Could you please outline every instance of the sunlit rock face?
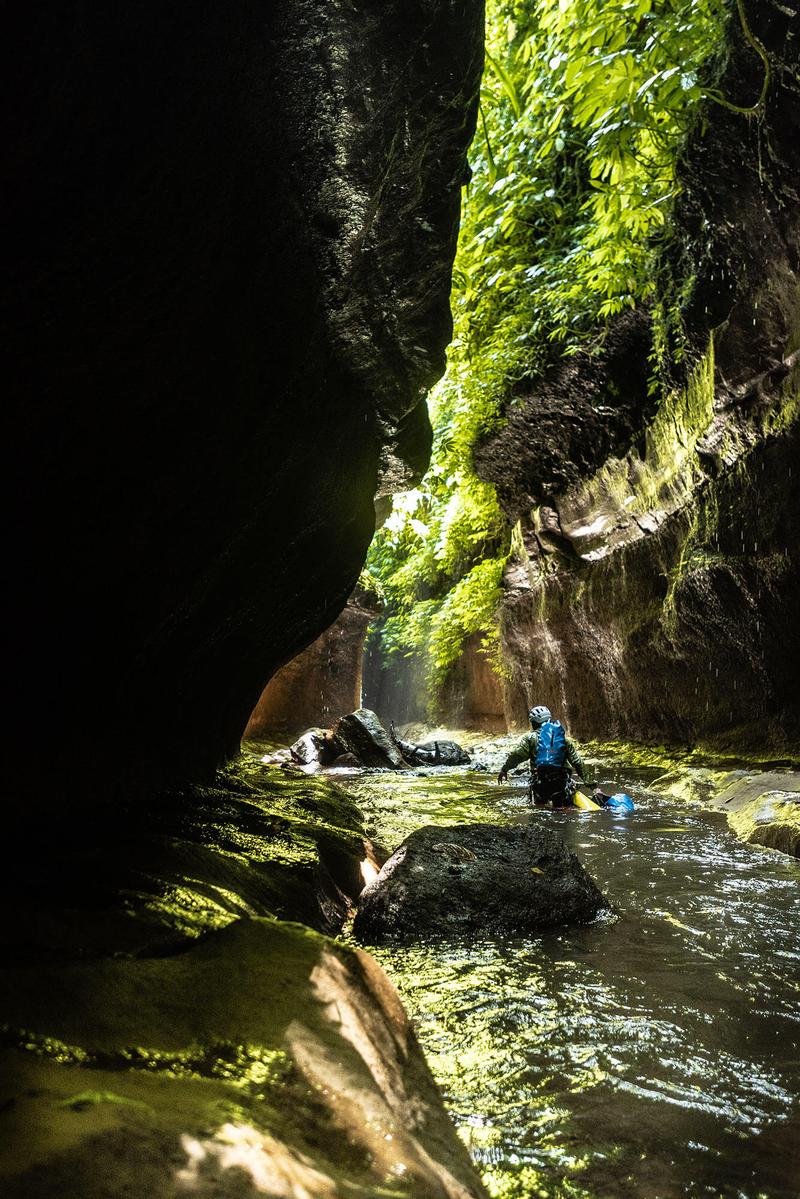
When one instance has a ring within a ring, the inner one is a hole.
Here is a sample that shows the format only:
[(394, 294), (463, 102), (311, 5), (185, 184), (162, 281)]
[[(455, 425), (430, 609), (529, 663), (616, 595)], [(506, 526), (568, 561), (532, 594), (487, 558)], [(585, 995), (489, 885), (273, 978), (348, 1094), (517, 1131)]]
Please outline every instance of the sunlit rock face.
[(5, 668), (13, 703), (6, 760), (20, 789), (61, 804), (66, 795), (116, 792), (210, 772), (233, 749), (270, 673), (330, 625), (354, 585), (373, 529), (373, 496), (420, 475), (431, 444), (423, 394), (442, 371), (450, 327), (448, 286), (482, 57), (481, 5), (475, 0), (414, 0), (410, 3), (320, 5), (304, 0), (200, 6), (177, 0), (110, 10), (48, 1), (15, 14), (17, 36), (7, 36), (6, 263), (3, 280), (3, 318), (10, 357), (3, 371), (11, 526), (3, 547), (10, 578)]
[[(682, 163), (683, 192), (661, 267), (685, 293), (681, 315), (685, 345), (674, 357), (660, 400), (647, 394), (648, 313), (623, 317), (596, 356), (578, 355), (548, 378), (531, 386), (505, 428), (475, 454), (479, 473), (496, 484), (505, 510), (519, 524), (505, 584), (502, 639), (512, 677), (506, 691), (506, 717), (520, 723), (530, 702), (546, 702), (568, 720), (576, 735), (711, 740), (750, 756), (773, 756), (800, 746), (800, 717), (796, 681), (800, 664), (800, 498), (797, 469), (800, 401), (800, 218), (800, 107), (792, 76), (799, 62), (793, 15), (766, 1), (747, 5), (750, 24), (769, 52), (772, 66), (763, 121), (712, 103)], [(762, 87), (763, 63), (732, 22), (733, 50), (719, 89), (733, 104), (752, 106)]]
[[(179, 956), (143, 961), (116, 960), (2, 972), (1, 1015), (7, 1030), (0, 1087), (0, 1182), (6, 1199), (72, 1194), (92, 1199), (138, 1194), (165, 1199), (191, 1194), (206, 1199), (335, 1199), (339, 1196), (391, 1194), (399, 1199), (484, 1199), (486, 1194), (450, 1121), (400, 1000), (380, 967), (364, 954), (299, 927), (262, 919), (241, 919)], [(25, 1052), (16, 1050), (10, 1029), (24, 1030)]]
[(800, 778), (795, 770), (757, 770), (753, 771), (698, 768), (682, 765), (675, 765), (651, 784), (655, 791), (676, 798), (708, 803), (725, 815), (732, 830), (745, 841), (800, 857)]
[(276, 673), (263, 691), (249, 719), (244, 732), (245, 739), (259, 741), (281, 733), (296, 734), (312, 726), (327, 727), (340, 717), (361, 707), (364, 643), (368, 627), (380, 610), (380, 598), (367, 588), (358, 586), (335, 622), (309, 646)]

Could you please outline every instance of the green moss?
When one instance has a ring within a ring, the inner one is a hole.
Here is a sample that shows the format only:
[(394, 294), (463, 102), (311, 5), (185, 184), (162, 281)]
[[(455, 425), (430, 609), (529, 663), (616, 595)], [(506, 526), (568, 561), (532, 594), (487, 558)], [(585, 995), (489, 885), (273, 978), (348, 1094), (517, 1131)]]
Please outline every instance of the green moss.
[(785, 793), (777, 790), (763, 792), (737, 810), (731, 811), (728, 817), (730, 825), (739, 837), (747, 842), (778, 850), (796, 857), (800, 857), (800, 804), (796, 793)]
[[(475, 476), (473, 447), (497, 428), (530, 385), (564, 356), (601, 347), (608, 320), (626, 309), (657, 300), (654, 239), (663, 235), (677, 189), (676, 164), (717, 68), (711, 65), (723, 41), (729, 12), (723, 0), (702, 0), (665, 6), (646, 0), (636, 6), (635, 20), (624, 6), (585, 0), (566, 5), (550, 0), (527, 4), (489, 0), (486, 15), (488, 57), (482, 89), (480, 133), (471, 150), (473, 177), (465, 197), (464, 216), (454, 272), (454, 336), (446, 375), (432, 395), (430, 407), (435, 436), (431, 470), (421, 486), (400, 497), (371, 549), (370, 568), (381, 578), (387, 594), (387, 617), (376, 633), (386, 654), (416, 654), (428, 664), (431, 689), (442, 688), (448, 669), (475, 622), (464, 618), (462, 600), (485, 611), (481, 630), (492, 638), (497, 627), (495, 575), (506, 561), (513, 538), (493, 490)], [(664, 396), (652, 427), (638, 491), (638, 511), (646, 511), (679, 484), (700, 432), (710, 421), (709, 383), (713, 361), (700, 365), (684, 395)], [(693, 283), (688, 279), (656, 320), (655, 359), (678, 355), (681, 311)], [(600, 480), (621, 511), (631, 489), (624, 463)], [(482, 562), (492, 563), (483, 574), (474, 573)]]
[[(411, 1109), (404, 1088), (413, 1091), (414, 1115), (450, 1168), (468, 1173), (468, 1164), (451, 1132), (416, 1045), (410, 1040), (388, 983), (357, 953), (300, 926), (267, 920), (241, 920), (173, 957), (137, 961), (116, 960), (5, 972), (0, 1001), (8, 1048), (0, 1052), (0, 1175), (44, 1170), (51, 1193), (78, 1193), (96, 1199), (105, 1194), (174, 1194), (176, 1171), (203, 1160), (262, 1171), (253, 1177), (254, 1189), (270, 1189), (258, 1179), (283, 1165), (297, 1193), (407, 1196), (436, 1188), (419, 1167), (420, 1151), (408, 1130)], [(29, 1031), (11, 1036), (23, 1017)]]
[(676, 485), (687, 492), (700, 474), (696, 453), (697, 442), (710, 425), (714, 414), (714, 354), (712, 341), (707, 352), (692, 372), (686, 387), (677, 393), (669, 393), (662, 398), (656, 413), (646, 432), (646, 450), (641, 473), (635, 481), (636, 509), (646, 512), (658, 506), (673, 493)]
[(142, 1108), (151, 1111), (150, 1107), (142, 1101), (123, 1096), (111, 1091), (99, 1091), (87, 1090), (79, 1093), (59, 1102), (57, 1106), (79, 1111), (91, 1106), (103, 1103), (126, 1105)]

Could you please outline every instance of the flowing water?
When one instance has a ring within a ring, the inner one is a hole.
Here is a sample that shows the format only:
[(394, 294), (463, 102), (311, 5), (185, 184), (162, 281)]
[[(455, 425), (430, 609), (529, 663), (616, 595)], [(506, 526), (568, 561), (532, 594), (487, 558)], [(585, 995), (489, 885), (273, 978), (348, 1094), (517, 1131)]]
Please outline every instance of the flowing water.
[(392, 847), (413, 829), (429, 823), (549, 820), (573, 847), (618, 911), (592, 925), (521, 938), (382, 947), (375, 953), (400, 990), (457, 1126), (495, 1196), (603, 1199), (668, 1199), (701, 1196), (747, 1199), (796, 1199), (800, 1192), (800, 953), (797, 908), (800, 861), (738, 842), (719, 814), (649, 794), (647, 772), (619, 771), (614, 781), (636, 798), (637, 813), (625, 819), (602, 813), (529, 811), (522, 780), (498, 787), (491, 775), (439, 770), (416, 776), (367, 775), (352, 786), (382, 841)]

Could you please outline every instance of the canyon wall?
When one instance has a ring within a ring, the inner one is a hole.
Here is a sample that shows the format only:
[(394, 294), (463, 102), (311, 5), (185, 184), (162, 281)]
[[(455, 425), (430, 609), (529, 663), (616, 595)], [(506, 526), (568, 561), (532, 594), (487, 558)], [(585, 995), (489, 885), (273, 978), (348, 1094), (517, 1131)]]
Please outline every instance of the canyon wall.
[(380, 611), (381, 602), (377, 593), (367, 585), (358, 585), (337, 620), (307, 648), (279, 670), (267, 684), (250, 716), (243, 735), (245, 740), (264, 740), (277, 733), (292, 736), (312, 727), (328, 728), (340, 717), (361, 707), (364, 643), (368, 626)]
[(7, 114), (2, 302), (7, 352), (3, 376), (6, 410), (5, 662), (10, 714), (4, 725), (12, 792), (55, 807), (205, 776), (237, 750), (241, 731), (267, 679), (337, 617), (358, 576), (374, 526), (373, 496), (409, 484), (426, 466), (431, 441), (424, 394), (441, 373), (450, 329), (450, 274), (482, 62), (482, 5), (476, 0), (423, 0), (382, 5), (240, 0), (221, 6), (150, 0), (118, 11), (48, 0), (15, 13), (5, 32), (2, 75)]
[[(682, 192), (659, 269), (661, 299), (672, 308), (658, 395), (650, 396), (648, 353), (664, 322), (664, 307), (623, 315), (597, 351), (577, 355), (547, 377), (524, 386), (505, 427), (476, 452), (477, 471), (494, 485), (515, 531), (501, 614), (504, 651), (511, 676), (507, 698), (507, 718), (521, 722), (529, 702), (548, 702), (579, 736), (704, 741), (750, 755), (794, 752), (800, 744), (800, 712), (796, 682), (800, 665), (800, 502), (797, 453), (800, 434), (800, 101), (796, 17), (783, 7), (764, 0), (746, 5), (750, 38), (733, 17), (732, 49), (718, 88), (729, 104), (711, 102), (681, 166)], [(765, 81), (765, 104), (748, 115), (738, 110), (754, 106)], [(757, 37), (769, 60), (769, 76), (753, 43)]]

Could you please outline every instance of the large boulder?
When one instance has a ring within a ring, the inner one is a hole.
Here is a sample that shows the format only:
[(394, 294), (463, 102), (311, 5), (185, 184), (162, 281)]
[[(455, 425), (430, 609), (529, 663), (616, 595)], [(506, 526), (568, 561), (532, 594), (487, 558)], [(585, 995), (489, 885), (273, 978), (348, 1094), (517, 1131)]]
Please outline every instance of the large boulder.
[(391, 938), (410, 939), (428, 935), (455, 935), (478, 931), (491, 934), (529, 932), (560, 925), (589, 922), (610, 906), (579, 860), (543, 819), (527, 826), (469, 825), (447, 827), (429, 826), (416, 831), (400, 846), (361, 895), (354, 930), (359, 939), (372, 944)]
[(391, 1195), (396, 1199), (485, 1199), (485, 1192), (451, 1123), (400, 1000), (380, 967), (369, 957), (294, 924), (262, 919), (241, 919), (179, 954), (142, 960), (119, 959), (29, 967), (0, 971), (0, 1019), (7, 1028), (0, 1061), (0, 1190), (7, 1199), (41, 1199), (60, 1194), (92, 1199), (141, 1195), (153, 1199), (333, 1199), (337, 1196)]
[(395, 739), (385, 728), (375, 712), (362, 708), (341, 718), (335, 725), (332, 731), (332, 738), (341, 754), (353, 754), (363, 766), (401, 769), (407, 765)]

